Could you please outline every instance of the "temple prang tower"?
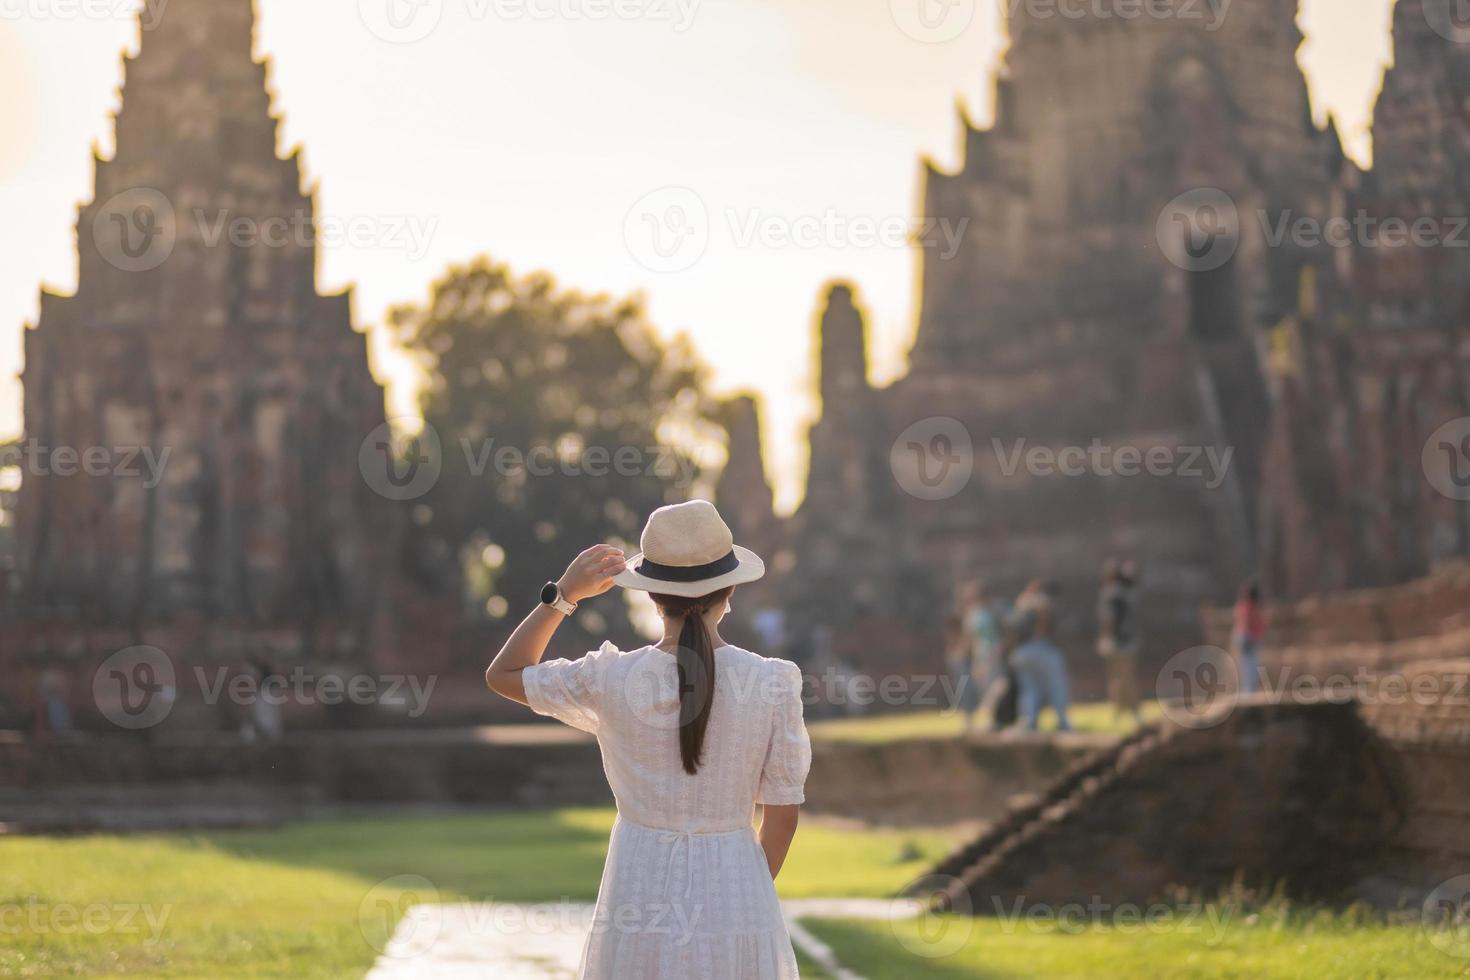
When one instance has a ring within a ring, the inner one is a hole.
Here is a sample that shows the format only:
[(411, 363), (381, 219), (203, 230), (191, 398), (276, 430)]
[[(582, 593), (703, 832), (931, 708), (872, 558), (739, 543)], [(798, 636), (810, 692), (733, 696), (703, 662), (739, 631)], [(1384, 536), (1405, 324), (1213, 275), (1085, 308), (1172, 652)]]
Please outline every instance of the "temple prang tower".
[[(1011, 46), (997, 75), (994, 125), (979, 129), (960, 111), (962, 162), (954, 173), (923, 163), (922, 216), (965, 230), (957, 253), (923, 252), (917, 328), (906, 375), (885, 389), (828, 390), (828, 353), (823, 349), (823, 418), (813, 429), (808, 511), (823, 515), (852, 488), (855, 475), (910, 425), (933, 417), (959, 420), (972, 441), (974, 473), (962, 490), (945, 500), (921, 499), (898, 489), (886, 466), (875, 468), (858, 500), (874, 499), (878, 481), (893, 492), (874, 512), (898, 549), (928, 570), (933, 586), (926, 622), (937, 624), (958, 584), (980, 578), (1005, 597), (1038, 575), (1058, 580), (1072, 615), (1066, 627), (1072, 644), (1088, 647), (1100, 564), (1111, 556), (1136, 558), (1144, 566), (1145, 631), (1163, 654), (1197, 643), (1200, 602), (1225, 599), (1260, 564), (1262, 467), (1272, 402), (1265, 364), (1269, 331), (1298, 308), (1301, 274), (1333, 258), (1271, 241), (1266, 232), (1277, 217), (1325, 219), (1340, 212), (1359, 173), (1344, 156), (1334, 126), (1316, 126), (1298, 56), (1297, 0), (1208, 1), (1191, 7), (1196, 16), (1064, 17), (1019, 4), (1010, 18)], [(1098, 470), (1052, 478), (1007, 465), (1005, 453), (1016, 448), (1094, 447), (1170, 453), (1181, 471), (1167, 477), (1124, 477)], [(814, 541), (809, 577), (843, 565)], [(1227, 462), (1219, 474), (1183, 465), (1208, 455)], [(848, 588), (884, 593), (864, 572)]]
[[(39, 321), (25, 333), (24, 434), (45, 465), (25, 475), (18, 505), (16, 547), (23, 613), (31, 622), (48, 624), (36, 644), (75, 649), (65, 624), (121, 628), (138, 638), (160, 623), (205, 622), (238, 638), (259, 635), (283, 655), (365, 657), (393, 544), (394, 510), (367, 486), (356, 465), (362, 439), (384, 421), (383, 392), (369, 370), (366, 336), (352, 326), (351, 295), (318, 293), (315, 199), (303, 182), (300, 150), (281, 156), (268, 87), (268, 65), (255, 58), (252, 0), (177, 3), (124, 62), (125, 77), (113, 156), (96, 160), (95, 197), (81, 208), (78, 224), (79, 278), (74, 296), (43, 293)], [(102, 473), (70, 473), (55, 454), (100, 451), (119, 464)], [(157, 462), (156, 474), (143, 465), (140, 448)]]

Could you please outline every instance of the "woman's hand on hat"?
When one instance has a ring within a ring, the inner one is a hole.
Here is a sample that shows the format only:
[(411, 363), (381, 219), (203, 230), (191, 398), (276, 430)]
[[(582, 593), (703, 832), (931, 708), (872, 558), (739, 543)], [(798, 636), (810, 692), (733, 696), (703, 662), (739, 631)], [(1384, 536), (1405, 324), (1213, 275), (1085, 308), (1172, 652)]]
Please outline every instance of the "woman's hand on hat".
[(585, 550), (573, 560), (557, 584), (564, 598), (574, 603), (603, 594), (614, 586), (613, 577), (624, 571), (626, 567), (626, 557), (624, 551), (609, 545), (597, 545)]

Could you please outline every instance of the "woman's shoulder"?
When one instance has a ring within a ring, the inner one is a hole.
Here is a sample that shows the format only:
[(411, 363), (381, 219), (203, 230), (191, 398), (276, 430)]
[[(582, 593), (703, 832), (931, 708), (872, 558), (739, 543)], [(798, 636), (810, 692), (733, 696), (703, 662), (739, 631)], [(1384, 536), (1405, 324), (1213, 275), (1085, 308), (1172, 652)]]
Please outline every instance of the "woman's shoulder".
[(767, 657), (741, 647), (727, 644), (719, 650), (721, 666), (751, 673), (764, 679), (782, 683), (793, 682), (800, 684), (802, 675), (800, 668), (796, 664), (784, 659)]
[(719, 648), (721, 656), (734, 661), (747, 663), (765, 670), (778, 671), (784, 669), (799, 671), (799, 667), (793, 662), (779, 658), (767, 657), (753, 651), (727, 643)]

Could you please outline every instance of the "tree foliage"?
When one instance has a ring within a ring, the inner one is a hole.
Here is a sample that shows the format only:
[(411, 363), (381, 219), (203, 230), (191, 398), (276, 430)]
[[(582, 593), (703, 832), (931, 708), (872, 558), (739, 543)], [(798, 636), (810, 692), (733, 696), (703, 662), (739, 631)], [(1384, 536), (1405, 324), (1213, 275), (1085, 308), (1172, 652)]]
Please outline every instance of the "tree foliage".
[[(527, 607), (544, 581), (556, 577), (578, 550), (601, 541), (635, 542), (646, 514), (659, 505), (689, 497), (701, 483), (697, 448), (719, 432), (708, 419), (713, 409), (702, 392), (705, 372), (684, 339), (665, 348), (648, 322), (640, 299), (590, 296), (558, 288), (552, 277), (540, 272), (517, 278), (506, 266), (484, 259), (453, 269), (433, 287), (429, 305), (394, 309), (389, 320), (424, 372), (420, 411), (442, 446), (442, 471), (436, 486), (413, 507), (414, 538), (442, 581), (458, 587), (472, 607), (496, 618)], [(625, 626), (623, 604), (599, 605), (611, 621), (586, 623), (590, 629)]]

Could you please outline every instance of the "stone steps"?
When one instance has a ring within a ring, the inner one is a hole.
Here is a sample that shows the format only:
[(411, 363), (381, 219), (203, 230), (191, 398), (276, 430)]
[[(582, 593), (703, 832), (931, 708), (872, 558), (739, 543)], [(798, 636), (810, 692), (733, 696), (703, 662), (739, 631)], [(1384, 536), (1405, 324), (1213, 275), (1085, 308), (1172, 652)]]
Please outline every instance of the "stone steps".
[(1014, 851), (1112, 784), (1141, 757), (1154, 750), (1168, 736), (1158, 726), (1144, 726), (1107, 748), (1095, 751), (1072, 765), (1038, 794), (1011, 808), (1009, 812), (970, 843), (959, 848), (908, 889), (907, 895), (928, 899), (942, 908), (963, 907), (970, 883), (985, 875)]

